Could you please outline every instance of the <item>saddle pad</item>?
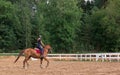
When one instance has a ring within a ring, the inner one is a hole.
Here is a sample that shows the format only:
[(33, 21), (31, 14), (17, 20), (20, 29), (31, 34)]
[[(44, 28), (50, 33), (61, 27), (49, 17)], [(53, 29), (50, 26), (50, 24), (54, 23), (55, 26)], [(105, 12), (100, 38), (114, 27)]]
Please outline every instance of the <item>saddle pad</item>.
[(36, 52), (37, 53), (41, 53), (39, 49), (37, 48), (35, 48)]

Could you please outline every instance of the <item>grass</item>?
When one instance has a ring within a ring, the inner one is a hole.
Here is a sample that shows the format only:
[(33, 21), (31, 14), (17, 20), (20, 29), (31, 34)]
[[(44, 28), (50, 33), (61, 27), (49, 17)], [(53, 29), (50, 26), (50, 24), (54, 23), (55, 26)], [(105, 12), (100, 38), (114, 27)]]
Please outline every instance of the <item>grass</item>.
[(17, 53), (0, 53), (0, 56), (17, 56), (19, 54)]

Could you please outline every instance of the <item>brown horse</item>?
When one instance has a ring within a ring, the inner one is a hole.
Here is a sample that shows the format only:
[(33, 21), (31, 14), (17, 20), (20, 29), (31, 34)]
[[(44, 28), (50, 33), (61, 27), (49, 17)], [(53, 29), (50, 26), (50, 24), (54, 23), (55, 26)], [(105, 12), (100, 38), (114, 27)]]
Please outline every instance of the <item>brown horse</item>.
[(44, 57), (42, 58), (40, 58), (40, 53), (37, 53), (35, 49), (29, 48), (25, 49), (20, 52), (18, 56), (14, 62), (15, 63), (16, 63), (18, 59), (19, 59), (22, 54), (24, 54), (25, 58), (23, 62), (23, 68), (27, 68), (24, 66), (27, 64), (28, 67), (29, 65), (27, 61), (32, 57), (35, 58), (39, 58), (40, 60), (40, 66), (42, 69), (42, 62), (44, 58), (47, 62), (46, 69), (49, 65), (49, 61), (46, 57), (49, 51), (50, 53), (51, 51), (51, 46), (49, 45), (45, 45), (44, 50), (44, 55), (43, 53)]

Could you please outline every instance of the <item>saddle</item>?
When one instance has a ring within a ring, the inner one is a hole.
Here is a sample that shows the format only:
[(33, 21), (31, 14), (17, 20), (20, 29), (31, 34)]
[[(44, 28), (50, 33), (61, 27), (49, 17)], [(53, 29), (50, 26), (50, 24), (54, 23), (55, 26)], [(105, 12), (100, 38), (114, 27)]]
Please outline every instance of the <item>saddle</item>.
[(41, 54), (41, 52), (38, 48), (34, 48), (36, 51), (36, 53)]

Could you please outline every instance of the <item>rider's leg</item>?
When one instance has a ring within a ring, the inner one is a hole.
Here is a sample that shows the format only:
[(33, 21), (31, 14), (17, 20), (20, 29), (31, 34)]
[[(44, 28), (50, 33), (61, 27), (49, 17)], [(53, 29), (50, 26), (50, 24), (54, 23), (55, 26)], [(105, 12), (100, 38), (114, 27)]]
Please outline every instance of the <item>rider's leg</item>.
[(39, 49), (40, 49), (41, 54), (40, 58), (45, 57), (43, 56), (44, 52), (43, 48), (40, 47)]
[(44, 51), (42, 47), (41, 49), (41, 58), (45, 57), (44, 56), (43, 53), (44, 55)]

